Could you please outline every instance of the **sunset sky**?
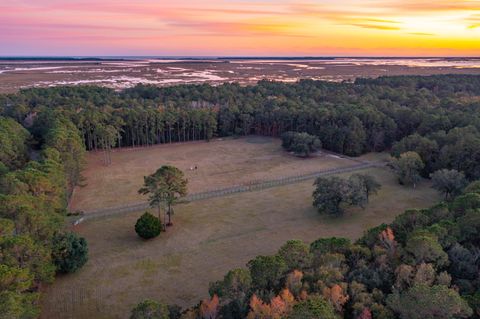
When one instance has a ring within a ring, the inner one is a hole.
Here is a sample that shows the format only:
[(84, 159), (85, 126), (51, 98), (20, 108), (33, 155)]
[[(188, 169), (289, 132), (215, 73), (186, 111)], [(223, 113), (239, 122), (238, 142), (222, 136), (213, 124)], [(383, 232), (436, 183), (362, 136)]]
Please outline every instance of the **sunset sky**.
[(0, 55), (6, 56), (17, 55), (138, 55), (189, 56), (386, 56), (480, 56), (480, 0), (429, 0), (325, 0), (321, 1), (259, 0), (233, 0), (229, 1), (213, 0), (138, 0), (134, 1), (116, 0), (86, 0), (82, 1), (38, 0), (28, 0), (18, 1), (0, 0)]

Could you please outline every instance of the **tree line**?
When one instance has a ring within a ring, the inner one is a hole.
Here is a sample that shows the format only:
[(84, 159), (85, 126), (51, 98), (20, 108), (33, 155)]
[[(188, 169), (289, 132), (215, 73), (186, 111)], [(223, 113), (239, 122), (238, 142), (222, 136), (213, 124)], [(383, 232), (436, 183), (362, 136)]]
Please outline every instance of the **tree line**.
[(306, 133), (317, 137), (325, 149), (348, 155), (355, 156), (371, 151), (391, 150), (396, 156), (407, 151), (416, 151), (425, 163), (424, 176), (441, 168), (455, 169), (464, 172), (467, 177), (472, 180), (480, 177), (480, 118), (478, 92), (480, 77), (472, 75), (441, 75), (427, 77), (408, 76), (400, 77), (384, 77), (376, 79), (359, 79), (354, 83), (332, 83), (309, 80), (304, 80), (291, 84), (263, 81), (251, 86), (242, 86), (230, 83), (217, 86), (203, 85), (181, 85), (161, 88), (145, 85), (139, 85), (121, 92), (92, 86), (76, 87), (63, 87), (23, 90), (16, 94), (0, 95), (0, 113), (16, 119), (21, 122), (27, 120), (36, 121), (36, 117), (48, 110), (53, 110), (71, 121), (78, 129), (87, 150), (106, 150), (106, 163), (110, 162), (108, 155), (110, 148), (124, 146), (145, 146), (157, 144), (198, 140), (208, 140), (215, 136), (227, 136), (255, 134), (273, 136), (279, 136), (289, 131)]

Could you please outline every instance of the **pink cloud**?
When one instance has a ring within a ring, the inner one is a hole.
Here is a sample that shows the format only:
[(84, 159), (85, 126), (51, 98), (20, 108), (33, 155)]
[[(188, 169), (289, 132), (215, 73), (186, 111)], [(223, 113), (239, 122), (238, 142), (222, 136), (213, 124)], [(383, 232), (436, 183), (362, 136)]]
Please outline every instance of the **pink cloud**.
[[(401, 16), (439, 15), (453, 17), (447, 23), (456, 23), (465, 29), (465, 33), (457, 36), (468, 41), (478, 37), (479, 23), (476, 16), (480, 9), (480, 1), (459, 0), (455, 1), (440, 0), (435, 2), (422, 0), (348, 0), (342, 1), (326, 0), (321, 2), (310, 0), (300, 2), (291, 0), (233, 0), (229, 1), (215, 0), (196, 1), (186, 0), (139, 0), (135, 1), (115, 0), (96, 1), (90, 0), (23, 0), (0, 3), (0, 55), (11, 54), (25, 54), (27, 49), (29, 54), (51, 50), (51, 54), (99, 54), (107, 52), (120, 55), (135, 52), (142, 54), (217, 54), (271, 54), (285, 54), (289, 52), (301, 54), (332, 54), (346, 52), (371, 52), (375, 49), (393, 52), (392, 43), (398, 43), (397, 50), (412, 50), (412, 44), (400, 37), (411, 36), (413, 44), (420, 34), (427, 38), (431, 33), (421, 29), (402, 32)], [(451, 52), (452, 39), (434, 43), (427, 51)], [(479, 45), (470, 48), (468, 52), (480, 53)], [(398, 37), (399, 41), (384, 41), (390, 37)], [(457, 17), (460, 13), (466, 15), (463, 20)]]

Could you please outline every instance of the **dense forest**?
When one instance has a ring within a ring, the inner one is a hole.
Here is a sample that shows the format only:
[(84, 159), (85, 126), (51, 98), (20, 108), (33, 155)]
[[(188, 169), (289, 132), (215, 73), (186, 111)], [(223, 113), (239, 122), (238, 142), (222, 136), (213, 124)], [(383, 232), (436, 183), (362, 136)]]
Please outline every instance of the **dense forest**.
[(40, 312), (39, 301), (39, 292), (42, 286), (53, 281), (56, 273), (71, 273), (87, 262), (88, 247), (84, 239), (71, 232), (65, 231), (64, 220), (67, 213), (67, 204), (69, 193), (73, 186), (79, 182), (81, 167), (85, 150), (82, 139), (76, 128), (69, 120), (59, 117), (43, 121), (41, 125), (37, 124), (37, 139), (32, 135), (33, 127), (28, 130), (12, 118), (0, 116), (0, 318), (37, 318)]
[(321, 238), (308, 245), (298, 240), (291, 240), (285, 243), (275, 255), (255, 257), (247, 263), (247, 268), (240, 268), (229, 271), (223, 279), (210, 284), (209, 292), (211, 297), (204, 300), (194, 307), (181, 311), (176, 305), (168, 305), (152, 300), (144, 300), (132, 310), (131, 318), (192, 319), (233, 318), (264, 319), (337, 319), (344, 318), (367, 319), (377, 318), (386, 319), (425, 319), (480, 318), (480, 244), (478, 235), (480, 231), (480, 181), (469, 185), (462, 194), (449, 203), (440, 203), (428, 209), (409, 210), (399, 216), (389, 225), (383, 224), (369, 230), (354, 243), (345, 238)]
[[(372, 151), (382, 151), (392, 149), (395, 155), (408, 151), (416, 151), (425, 163), (424, 176), (441, 168), (457, 169), (471, 179), (480, 178), (480, 76), (446, 75), (425, 77), (387, 77), (375, 79), (359, 79), (354, 83), (334, 83), (306, 80), (293, 84), (263, 81), (254, 86), (241, 86), (237, 84), (225, 84), (215, 87), (208, 85), (184, 85), (160, 88), (142, 85), (119, 92), (110, 89), (97, 87), (64, 87), (24, 90), (17, 94), (0, 96), (0, 114), (13, 118), (27, 126), (32, 125), (30, 130), (36, 139), (42, 141), (45, 137), (46, 124), (53, 122), (52, 118), (62, 121), (64, 127), (74, 125), (78, 130), (87, 150), (104, 149), (108, 152), (112, 147), (127, 146), (137, 147), (155, 144), (207, 139), (217, 136), (225, 136), (255, 134), (277, 136), (288, 131), (304, 132), (317, 136), (325, 149), (353, 156)], [(73, 175), (76, 164), (70, 162)]]
[[(86, 262), (87, 249), (84, 240), (64, 231), (68, 199), (74, 187), (82, 183), (81, 173), (86, 150), (104, 150), (106, 165), (110, 163), (110, 150), (115, 147), (144, 147), (156, 144), (210, 139), (216, 136), (235, 136), (252, 134), (279, 136), (286, 132), (301, 132), (317, 137), (323, 148), (352, 156), (372, 151), (389, 151), (396, 157), (408, 152), (417, 152), (424, 164), (421, 174), (426, 177), (440, 169), (456, 170), (472, 181), (480, 178), (480, 76), (447, 75), (424, 77), (384, 77), (376, 79), (359, 79), (354, 83), (333, 83), (305, 80), (292, 84), (264, 81), (252, 86), (241, 86), (237, 84), (209, 85), (184, 85), (160, 88), (142, 85), (119, 92), (105, 88), (90, 86), (25, 89), (15, 94), (0, 95), (0, 306), (0, 318), (35, 318), (38, 314), (38, 292), (42, 284), (51, 282), (56, 272), (72, 272)], [(368, 257), (357, 257), (367, 271), (358, 274), (359, 278), (371, 278), (377, 283), (371, 284), (367, 279), (343, 280), (360, 266), (335, 255), (348, 251), (326, 250), (327, 255), (334, 254), (331, 261), (317, 261), (299, 272), (308, 279), (312, 269), (334, 265), (341, 267), (342, 280), (335, 281), (343, 292), (352, 288), (339, 284), (357, 282), (365, 287), (359, 287), (358, 298), (373, 299), (368, 309), (375, 314), (373, 304), (386, 305), (385, 294), (392, 294), (392, 269), (401, 264), (411, 267), (411, 276), (416, 276), (419, 265), (445, 274), (434, 286), (425, 284), (411, 294), (429, 293), (452, 296), (462, 313), (470, 315), (471, 311), (445, 282), (445, 275), (451, 275), (453, 284), (462, 296), (475, 296), (478, 277), (464, 278), (456, 273), (468, 273), (462, 269), (452, 270), (457, 262), (449, 253), (456, 243), (475, 265), (478, 261), (476, 230), (469, 232), (464, 228), (459, 234), (472, 236), (465, 238), (449, 233), (464, 217), (469, 227), (473, 227), (478, 213), (474, 194), (467, 194), (471, 206), (461, 211), (449, 207), (441, 210), (448, 213), (439, 220), (421, 211), (407, 219), (422, 229), (435, 226), (434, 235), (419, 233), (422, 240), (440, 244), (433, 249), (436, 254), (443, 250), (442, 263), (428, 259), (416, 259), (406, 253), (411, 230), (399, 231), (393, 224), (385, 236), (394, 236), (397, 252), (377, 255), (376, 233), (372, 242), (347, 247), (360, 247)], [(258, 305), (263, 305), (284, 286), (284, 261), (278, 259), (282, 276), (266, 281), (254, 274), (254, 268), (250, 267), (252, 281), (247, 292), (257, 291)], [(305, 298), (305, 307), (330, 307), (321, 301)], [(335, 287), (327, 284), (305, 290), (310, 294)], [(339, 312), (348, 317), (357, 316), (352, 307), (343, 307)], [(445, 232), (453, 236), (448, 243), (442, 243)], [(461, 255), (457, 267), (468, 267), (459, 262), (468, 257)], [(357, 298), (349, 294), (347, 305)], [(222, 297), (222, 292), (215, 287), (217, 296)], [(384, 272), (376, 273), (381, 267), (386, 267)], [(378, 257), (385, 261), (380, 267)], [(386, 313), (395, 310), (390, 305)], [(433, 253), (429, 247), (424, 254)], [(247, 311), (243, 304), (239, 311)]]

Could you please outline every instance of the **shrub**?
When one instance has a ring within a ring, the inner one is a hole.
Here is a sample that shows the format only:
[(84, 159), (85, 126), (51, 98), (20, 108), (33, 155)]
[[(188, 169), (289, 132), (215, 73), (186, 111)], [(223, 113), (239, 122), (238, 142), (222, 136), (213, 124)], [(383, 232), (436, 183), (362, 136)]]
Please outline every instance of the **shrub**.
[(161, 231), (161, 225), (160, 220), (151, 214), (146, 211), (137, 221), (135, 225), (135, 230), (137, 234), (141, 237), (145, 239), (150, 239), (155, 237), (159, 235)]
[(56, 234), (53, 239), (52, 252), (52, 259), (56, 267), (57, 272), (66, 273), (70, 273), (74, 272), (83, 266), (88, 261), (88, 248), (86, 240), (74, 233), (68, 233)]

